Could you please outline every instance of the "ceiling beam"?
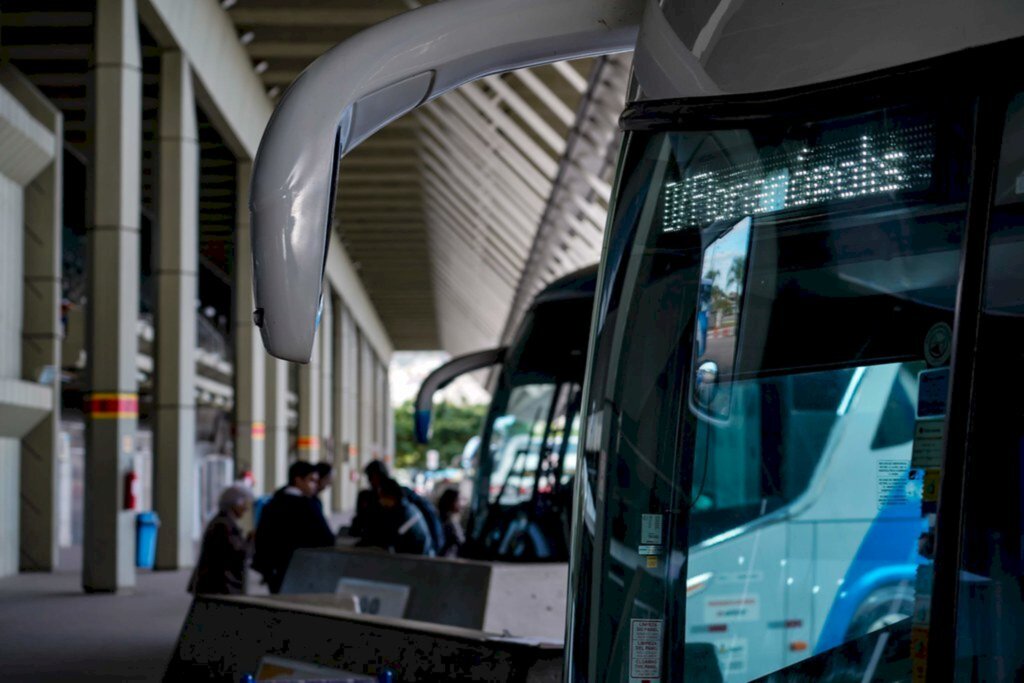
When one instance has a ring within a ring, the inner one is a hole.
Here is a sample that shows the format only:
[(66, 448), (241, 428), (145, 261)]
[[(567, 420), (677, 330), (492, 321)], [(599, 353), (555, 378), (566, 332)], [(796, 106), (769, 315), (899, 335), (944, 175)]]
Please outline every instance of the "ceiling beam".
[(244, 3), (229, 10), (230, 17), (236, 24), (248, 26), (287, 27), (364, 27), (382, 22), (400, 13), (397, 9), (385, 8), (347, 8), (339, 7), (328, 9), (306, 8), (287, 5), (272, 8), (266, 7), (245, 7)]
[[(473, 207), (482, 217), (484, 229), (496, 233), (513, 253), (525, 255), (529, 249), (535, 227), (539, 220), (539, 214), (534, 220), (519, 211), (514, 198), (494, 189), (492, 183), (481, 182), (479, 177), (475, 178), (465, 167), (453, 163), (457, 157), (451, 153), (447, 155), (434, 144), (430, 144), (424, 152), (423, 157), (428, 169), (434, 172), (436, 178), (455, 189), (461, 188)], [(505, 229), (498, 230), (499, 226)]]
[[(342, 41), (354, 34), (353, 32), (347, 35), (339, 35), (338, 42), (317, 42), (285, 41), (269, 39), (264, 41), (257, 36), (255, 40), (246, 46), (247, 51), (254, 60), (279, 58), (298, 59), (307, 59), (311, 61), (322, 55)], [(271, 30), (267, 35), (273, 35)]]
[(12, 28), (24, 27), (29, 28), (45, 27), (66, 28), (89, 28), (94, 25), (92, 12), (58, 12), (34, 11), (32, 12), (0, 12), (0, 26)]
[(503, 101), (518, 115), (555, 155), (560, 155), (564, 153), (566, 144), (564, 137), (557, 132), (517, 93), (499, 76), (489, 76), (485, 80), (498, 96)]
[(582, 94), (587, 90), (588, 86), (587, 78), (580, 74), (578, 70), (567, 61), (561, 61), (551, 64), (555, 69), (578, 93)]
[[(488, 157), (494, 156), (501, 160), (517, 176), (524, 181), (540, 202), (546, 201), (552, 183), (534, 166), (528, 162), (522, 153), (504, 138), (495, 134), (486, 118), (477, 110), (457, 91), (437, 101), (435, 105), (425, 109), (429, 113), (449, 131), (454, 139), (458, 139), (472, 149), (483, 149), (489, 152)], [(465, 125), (453, 125), (453, 118), (461, 120)]]
[[(517, 215), (528, 224), (534, 224), (543, 210), (543, 202), (533, 195), (521, 180), (507, 170), (504, 166), (494, 163), (492, 156), (473, 147), (453, 140), (439, 127), (425, 119), (423, 123), (428, 134), (423, 137), (423, 145), (435, 151), (436, 156), (445, 161), (448, 156), (471, 178), (476, 177), (485, 182), (504, 198), (512, 198), (511, 211)], [(444, 148), (444, 152), (437, 151), (437, 144)]]
[(557, 173), (559, 163), (546, 152), (510, 118), (500, 109), (494, 101), (486, 96), (480, 86), (474, 83), (468, 83), (459, 89), (473, 105), (480, 112), (517, 147), (521, 150), (526, 158), (541, 171), (546, 178), (553, 180)]
[(560, 121), (567, 126), (573, 126), (576, 117), (575, 112), (544, 83), (537, 75), (528, 69), (520, 69), (511, 73), (518, 79), (551, 110)]

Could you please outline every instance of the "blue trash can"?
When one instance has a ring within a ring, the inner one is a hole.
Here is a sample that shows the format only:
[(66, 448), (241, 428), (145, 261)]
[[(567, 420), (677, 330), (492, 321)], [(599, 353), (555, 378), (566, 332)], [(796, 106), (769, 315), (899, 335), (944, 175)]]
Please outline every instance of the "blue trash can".
[(258, 524), (263, 507), (272, 499), (273, 495), (265, 495), (256, 499), (253, 505), (253, 522), (254, 526)]
[(137, 534), (136, 557), (136, 566), (140, 568), (152, 569), (155, 563), (157, 536), (160, 523), (159, 516), (153, 511), (139, 513), (136, 518)]

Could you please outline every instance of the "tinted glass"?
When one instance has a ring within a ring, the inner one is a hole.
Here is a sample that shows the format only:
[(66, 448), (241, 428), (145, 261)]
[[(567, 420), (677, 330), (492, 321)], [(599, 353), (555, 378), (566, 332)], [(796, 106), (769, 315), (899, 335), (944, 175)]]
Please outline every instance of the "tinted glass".
[[(757, 125), (632, 134), (617, 197), (592, 363), (577, 514), (582, 517), (570, 670), (577, 681), (682, 680), (748, 681), (832, 653), (866, 666), (881, 632), (898, 652), (880, 660), (891, 677), (911, 676), (911, 617), (916, 593), (932, 570), (918, 543), (934, 522), (934, 436), (944, 423), (941, 388), (949, 351), (965, 212), (969, 103), (949, 100), (922, 105), (875, 108), (821, 120), (788, 114)], [(736, 239), (734, 229), (743, 222), (749, 235)], [(931, 412), (918, 416), (922, 395)]]
[(1007, 111), (991, 215), (983, 309), (980, 323), (973, 406), (965, 487), (963, 545), (957, 631), (957, 678), (980, 681), (1007, 681), (1024, 679), (1024, 470), (1024, 397), (1018, 388), (1024, 383), (1024, 274), (1024, 261), (1024, 94), (1012, 98)]

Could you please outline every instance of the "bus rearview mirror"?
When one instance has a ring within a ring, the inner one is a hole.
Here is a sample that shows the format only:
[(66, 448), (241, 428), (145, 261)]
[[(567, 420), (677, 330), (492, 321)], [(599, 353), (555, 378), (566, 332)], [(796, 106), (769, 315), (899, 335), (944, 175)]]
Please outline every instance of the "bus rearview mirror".
[(414, 428), (416, 441), (421, 444), (427, 444), (431, 438), (433, 402), (436, 393), (464, 374), (496, 365), (503, 362), (508, 347), (498, 347), (457, 357), (442, 365), (429, 374), (420, 387), (415, 401)]
[(731, 407), (732, 379), (735, 368), (750, 250), (752, 222), (750, 216), (737, 220), (716, 221), (701, 232), (703, 247), (694, 339), (690, 402), (691, 410), (700, 418), (719, 423), (728, 421)]
[(283, 95), (265, 130), (253, 165), (250, 198), (255, 300), (254, 318), (269, 354), (293, 362), (308, 363), (315, 338), (340, 159), (379, 128), (449, 90), (486, 75), (564, 60), (631, 50), (635, 43), (644, 0), (448, 0), (409, 11), (365, 30), (328, 51), (304, 70)]

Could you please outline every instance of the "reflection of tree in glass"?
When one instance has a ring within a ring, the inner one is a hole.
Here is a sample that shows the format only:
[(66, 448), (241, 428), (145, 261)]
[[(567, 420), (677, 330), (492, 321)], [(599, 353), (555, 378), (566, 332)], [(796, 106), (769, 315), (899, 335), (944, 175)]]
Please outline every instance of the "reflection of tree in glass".
[(469, 439), (479, 433), (488, 406), (482, 405), (463, 406), (445, 403), (437, 404), (434, 408), (432, 445), (426, 446), (415, 443), (413, 425), (413, 404), (411, 400), (395, 409), (396, 453), (396, 466), (401, 467), (413, 467), (426, 468), (426, 449), (435, 448), (441, 453), (441, 462), (446, 465), (457, 460)]
[(738, 256), (733, 259), (727, 277), (726, 289), (730, 290), (733, 297), (737, 296), (744, 280), (745, 272), (745, 258), (742, 256)]
[(733, 259), (727, 272), (723, 275), (721, 271), (714, 269), (707, 271), (706, 278), (712, 281), (710, 312), (716, 316), (712, 326), (717, 327), (730, 323), (723, 317), (735, 315), (738, 309), (738, 301), (741, 291), (745, 274), (745, 257), (738, 256)]

